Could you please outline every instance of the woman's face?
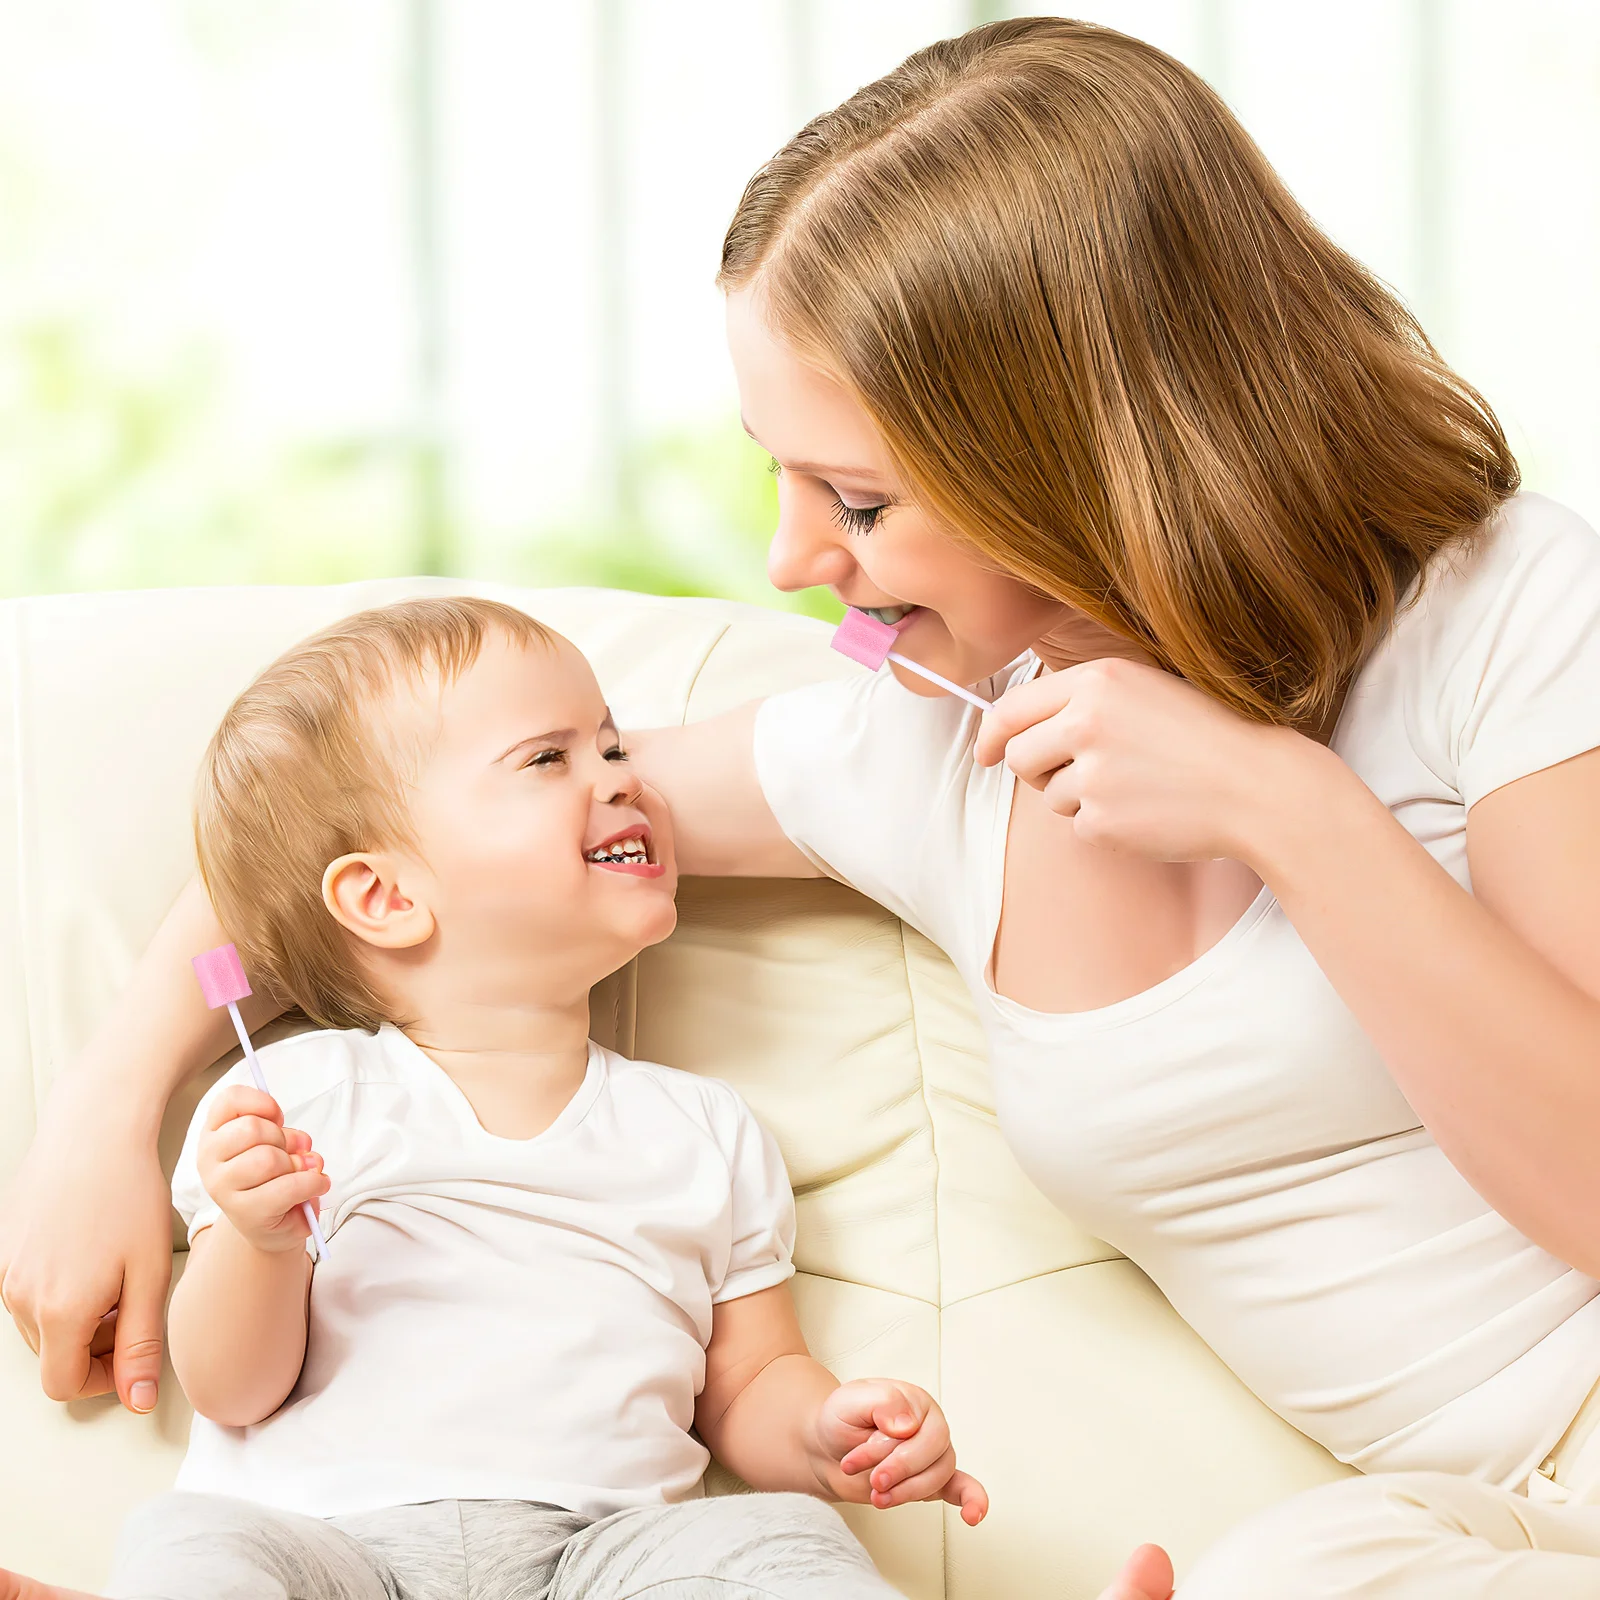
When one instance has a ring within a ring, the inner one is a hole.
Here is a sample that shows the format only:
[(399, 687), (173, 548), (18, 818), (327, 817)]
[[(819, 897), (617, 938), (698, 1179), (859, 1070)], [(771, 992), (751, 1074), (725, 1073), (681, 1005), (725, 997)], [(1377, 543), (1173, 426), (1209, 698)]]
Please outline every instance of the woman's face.
[[(936, 527), (912, 501), (892, 472), (882, 440), (864, 410), (842, 386), (802, 362), (767, 326), (755, 290), (743, 289), (728, 296), (727, 326), (746, 430), (774, 457), (779, 475), (779, 521), (769, 550), (768, 573), (776, 588), (787, 591), (825, 585), (846, 605), (889, 612), (884, 621), (909, 608), (899, 650), (959, 683), (974, 683), (993, 674), (1075, 616), (1069, 609), (993, 566)], [(940, 692), (915, 675), (900, 674), (904, 686), (928, 695)]]

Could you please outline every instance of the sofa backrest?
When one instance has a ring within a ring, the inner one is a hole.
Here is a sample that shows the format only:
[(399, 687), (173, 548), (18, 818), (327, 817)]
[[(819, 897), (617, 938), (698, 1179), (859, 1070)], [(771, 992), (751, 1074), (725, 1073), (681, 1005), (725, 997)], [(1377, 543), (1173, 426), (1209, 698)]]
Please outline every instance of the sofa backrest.
[[(917, 1598), (1093, 1594), (1126, 1549), (1153, 1537), (1185, 1560), (1245, 1511), (1342, 1470), (1249, 1397), (1132, 1265), (1052, 1208), (1021, 1174), (997, 1132), (980, 1036), (964, 989), (940, 951), (882, 909), (833, 882), (685, 881), (679, 931), (596, 992), (595, 1032), (624, 1051), (730, 1080), (778, 1136), (798, 1196), (797, 1296), (812, 1348), (842, 1376), (903, 1375), (944, 1398), (962, 1458), (991, 1488), (993, 1515), (974, 1531), (937, 1506), (846, 1513), (889, 1577)], [(22, 1158), (41, 1096), (87, 1038), (193, 866), (188, 807), (196, 762), (223, 708), (256, 671), (299, 636), (356, 609), (419, 593), (474, 592), (516, 603), (568, 635), (591, 657), (622, 728), (694, 721), (787, 686), (861, 670), (830, 651), (824, 625), (749, 607), (589, 590), (525, 590), (411, 578), (334, 587), (174, 591), (35, 599), (0, 605), (0, 1183)], [(104, 1401), (54, 1408), (39, 1395), (32, 1356), (0, 1328), (0, 1428), (30, 1445), (0, 1452), (0, 1561), (78, 1585), (98, 1582), (120, 1511), (171, 1478), (188, 1422), (172, 1382), (156, 1417), (134, 1420)], [(162, 1143), (171, 1163), (201, 1083), (174, 1102)]]

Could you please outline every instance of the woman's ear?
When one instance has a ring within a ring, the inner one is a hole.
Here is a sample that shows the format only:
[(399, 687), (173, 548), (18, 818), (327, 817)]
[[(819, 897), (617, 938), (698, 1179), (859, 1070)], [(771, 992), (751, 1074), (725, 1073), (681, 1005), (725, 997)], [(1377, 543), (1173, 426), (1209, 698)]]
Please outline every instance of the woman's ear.
[(435, 920), (430, 909), (401, 883), (400, 860), (386, 853), (357, 853), (340, 856), (326, 867), (322, 882), (322, 895), (328, 911), (343, 926), (369, 945), (385, 949), (410, 949), (425, 943), (434, 933)]

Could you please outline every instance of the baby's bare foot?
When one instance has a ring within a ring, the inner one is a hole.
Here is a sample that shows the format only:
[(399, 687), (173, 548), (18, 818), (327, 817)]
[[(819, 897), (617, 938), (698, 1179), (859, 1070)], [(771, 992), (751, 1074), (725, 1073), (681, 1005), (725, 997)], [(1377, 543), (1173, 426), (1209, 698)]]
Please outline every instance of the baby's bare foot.
[(0, 1568), (0, 1600), (97, 1600), (81, 1591), (75, 1591), (43, 1583)]

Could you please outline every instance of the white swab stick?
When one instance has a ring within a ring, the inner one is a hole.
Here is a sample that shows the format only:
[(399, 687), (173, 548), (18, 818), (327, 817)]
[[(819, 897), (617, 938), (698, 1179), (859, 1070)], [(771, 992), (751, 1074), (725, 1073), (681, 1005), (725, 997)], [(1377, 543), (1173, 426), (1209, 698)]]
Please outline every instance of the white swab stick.
[(982, 713), (991, 709), (990, 704), (969, 690), (958, 685), (932, 670), (894, 651), (893, 646), (898, 636), (898, 627), (885, 623), (851, 606), (830, 640), (832, 648), (873, 672), (878, 672), (887, 661), (892, 661), (974, 706)]
[[(256, 1054), (241, 1016), (236, 1002), (228, 1001), (227, 1007), (245, 1056), (253, 1080), (257, 1088), (264, 1093), (270, 1093)], [(315, 1246), (318, 1259), (325, 1259), (328, 1253), (328, 1244), (323, 1235), (315, 1208), (308, 1202), (303, 1202), (302, 1206)]]
[(887, 653), (886, 659), (901, 666), (976, 707), (982, 713), (991, 709), (990, 704), (971, 691), (956, 684), (930, 669), (895, 652)]
[[(193, 958), (192, 964), (206, 1003), (213, 1010), (226, 1006), (238, 1036), (252, 1078), (259, 1091), (271, 1095), (266, 1080), (237, 1006), (237, 1001), (250, 995), (252, 991), (235, 946), (228, 943)], [(328, 1246), (321, 1229), (315, 1207), (308, 1201), (301, 1204), (315, 1245), (318, 1260), (326, 1259)]]

